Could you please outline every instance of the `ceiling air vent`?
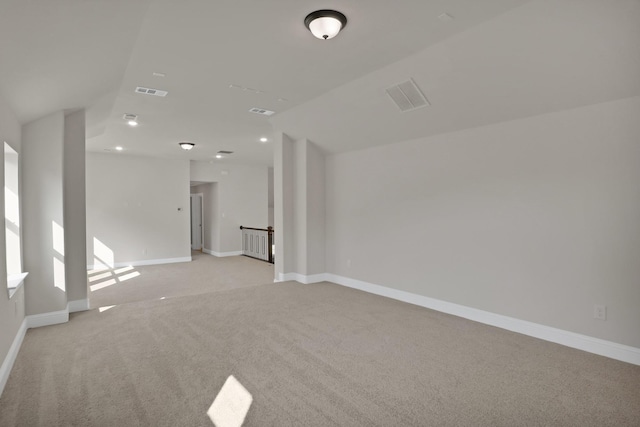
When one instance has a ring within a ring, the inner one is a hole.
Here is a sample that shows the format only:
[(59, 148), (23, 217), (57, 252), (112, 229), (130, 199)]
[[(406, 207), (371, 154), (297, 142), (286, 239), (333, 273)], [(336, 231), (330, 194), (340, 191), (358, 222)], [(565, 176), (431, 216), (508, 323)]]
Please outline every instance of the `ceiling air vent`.
[(387, 93), (393, 101), (402, 112), (410, 111), (416, 109), (430, 105), (426, 98), (412, 79), (386, 89)]
[(249, 112), (262, 115), (270, 116), (276, 113), (273, 111), (268, 110), (254, 107), (249, 110)]
[(221, 154), (227, 154), (225, 155), (233, 154), (233, 151), (229, 151), (221, 150), (216, 153)]
[(136, 87), (135, 92), (138, 93), (157, 96), (164, 97), (169, 93), (166, 91), (156, 89), (141, 87)]

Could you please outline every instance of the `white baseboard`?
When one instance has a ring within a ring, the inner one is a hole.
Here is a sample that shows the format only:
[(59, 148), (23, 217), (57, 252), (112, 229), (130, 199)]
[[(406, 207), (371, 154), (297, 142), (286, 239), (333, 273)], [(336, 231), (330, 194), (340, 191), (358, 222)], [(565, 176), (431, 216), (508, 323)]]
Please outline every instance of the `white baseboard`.
[(330, 281), (326, 278), (328, 277), (327, 273), (316, 274), (312, 275), (304, 275), (297, 273), (279, 273), (277, 279), (274, 280), (274, 282), (295, 281), (300, 283), (307, 284), (318, 283), (324, 281)]
[(69, 313), (66, 309), (64, 310), (34, 315), (30, 315), (25, 317), (27, 328), (34, 328), (64, 323), (68, 322), (69, 318)]
[(209, 249), (204, 248), (201, 250), (205, 253), (218, 257), (222, 257), (239, 256), (243, 254), (243, 252), (241, 251), (221, 252), (216, 252)]
[(69, 301), (67, 305), (67, 311), (70, 313), (84, 311), (86, 311), (90, 309), (90, 304), (88, 299), (83, 299), (81, 300)]
[(0, 397), (8, 380), (8, 379), (13, 366), (17, 356), (23, 340), (27, 330), (27, 323), (26, 319), (24, 319), (3, 362), (0, 366)]
[[(160, 259), (138, 260), (136, 261), (120, 262), (114, 263), (114, 265), (108, 268), (116, 268), (132, 266), (139, 266), (152, 265), (165, 264), (187, 262), (191, 262), (192, 260), (191, 256), (187, 257), (172, 258)], [(87, 265), (87, 270), (104, 269), (105, 265), (99, 264), (101, 265)]]
[(327, 273), (322, 275), (302, 276), (295, 273), (287, 273), (278, 278), (289, 280), (296, 280), (302, 283), (316, 283), (308, 280), (326, 281), (416, 305), (519, 333), (563, 345), (640, 366), (640, 348), (633, 347), (584, 335), (531, 322), (427, 297), (354, 279)]

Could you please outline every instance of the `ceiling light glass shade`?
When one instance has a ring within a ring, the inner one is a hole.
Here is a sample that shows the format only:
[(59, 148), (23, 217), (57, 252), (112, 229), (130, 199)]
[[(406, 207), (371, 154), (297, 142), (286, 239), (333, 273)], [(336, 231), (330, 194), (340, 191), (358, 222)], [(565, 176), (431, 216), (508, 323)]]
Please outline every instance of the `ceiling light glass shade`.
[(347, 18), (342, 13), (332, 10), (321, 10), (310, 13), (305, 19), (305, 25), (316, 38), (328, 40), (334, 37), (346, 26)]
[(195, 145), (194, 143), (188, 142), (180, 142), (179, 144), (182, 149), (187, 150), (191, 150)]

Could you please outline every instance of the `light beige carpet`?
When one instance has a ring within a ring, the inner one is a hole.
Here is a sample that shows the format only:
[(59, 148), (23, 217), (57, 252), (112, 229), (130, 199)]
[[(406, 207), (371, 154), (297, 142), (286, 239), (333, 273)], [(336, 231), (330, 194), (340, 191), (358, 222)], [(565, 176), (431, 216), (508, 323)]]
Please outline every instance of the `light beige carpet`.
[(220, 258), (192, 250), (192, 262), (178, 263), (159, 265), (117, 268), (89, 271), (90, 301), (93, 308), (138, 301), (198, 294), (223, 290), (236, 289), (248, 286), (273, 282), (274, 276), (273, 264), (242, 256), (226, 257)]
[[(29, 330), (0, 403), (0, 426), (213, 426), (206, 413), (227, 378), (232, 374), (254, 397), (244, 426), (638, 426), (640, 422), (640, 367), (631, 365), (329, 283), (305, 285), (287, 281), (173, 297), (120, 304), (101, 313), (98, 309), (72, 315), (70, 323)], [(248, 260), (244, 268), (261, 267), (260, 261)]]

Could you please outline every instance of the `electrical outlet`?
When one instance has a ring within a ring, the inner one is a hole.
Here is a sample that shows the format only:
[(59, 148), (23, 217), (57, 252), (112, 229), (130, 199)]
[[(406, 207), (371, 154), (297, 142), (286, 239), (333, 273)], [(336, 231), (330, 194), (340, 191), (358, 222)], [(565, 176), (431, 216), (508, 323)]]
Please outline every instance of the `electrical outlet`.
[(593, 315), (594, 319), (602, 320), (606, 320), (606, 306), (602, 305), (594, 305), (594, 310)]

